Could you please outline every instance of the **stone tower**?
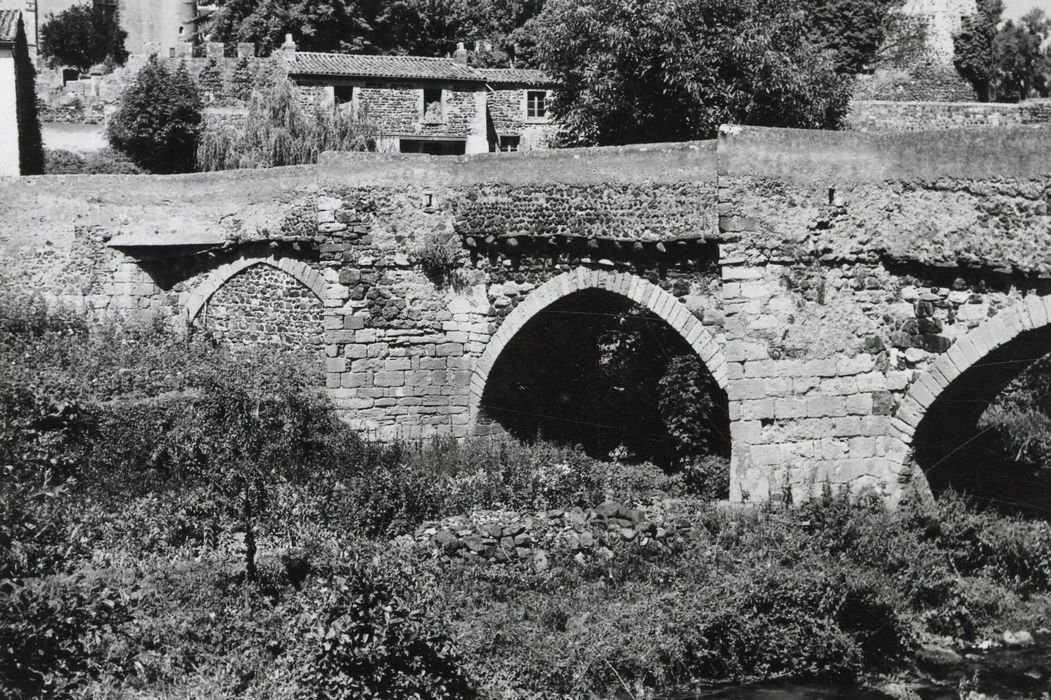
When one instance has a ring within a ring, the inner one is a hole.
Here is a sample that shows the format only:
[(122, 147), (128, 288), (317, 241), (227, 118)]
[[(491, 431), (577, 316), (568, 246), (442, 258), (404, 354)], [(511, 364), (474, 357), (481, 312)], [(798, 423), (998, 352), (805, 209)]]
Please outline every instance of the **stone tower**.
[(906, 0), (902, 10), (903, 14), (926, 19), (926, 32), (927, 57), (940, 65), (951, 66), (954, 54), (953, 36), (961, 30), (963, 17), (976, 13), (977, 9), (976, 0)]
[(182, 55), (185, 47), (192, 43), (195, 29), (196, 5), (195, 0), (118, 0), (118, 14), (120, 25), (128, 34), (125, 44), (126, 49), (132, 54), (158, 53), (162, 56), (171, 56)]

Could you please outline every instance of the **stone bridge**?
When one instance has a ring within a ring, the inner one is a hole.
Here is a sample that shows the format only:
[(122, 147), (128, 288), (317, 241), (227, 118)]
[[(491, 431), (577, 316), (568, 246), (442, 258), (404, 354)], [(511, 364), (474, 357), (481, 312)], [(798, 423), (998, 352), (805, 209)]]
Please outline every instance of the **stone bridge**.
[(162, 317), (182, 327), (205, 329), (232, 346), (293, 347), (315, 354), (334, 404), (354, 426), (379, 439), (462, 436), (494, 429), (485, 402), (511, 347), (553, 309), (625, 308), (661, 321), (709, 370), (732, 434), (731, 501), (808, 497), (827, 483), (877, 491), (896, 501), (911, 481), (921, 487), (949, 482), (989, 400), (1030, 361), (1051, 349), (1051, 128), (1021, 127), (1011, 129), (880, 135), (728, 127), (717, 141), (463, 158), (327, 154), (318, 166), (180, 176), (62, 176), (0, 180), (2, 291), (33, 291), (100, 316)]

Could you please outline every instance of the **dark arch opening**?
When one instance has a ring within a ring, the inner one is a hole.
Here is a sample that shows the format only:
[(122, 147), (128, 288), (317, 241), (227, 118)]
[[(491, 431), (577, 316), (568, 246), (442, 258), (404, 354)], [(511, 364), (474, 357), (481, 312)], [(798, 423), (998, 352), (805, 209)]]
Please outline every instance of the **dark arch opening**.
[(488, 376), (480, 406), (482, 422), (495, 422), (514, 437), (525, 440), (541, 439), (559, 443), (580, 445), (589, 455), (604, 459), (616, 450), (623, 461), (650, 461), (669, 470), (681, 466), (686, 459), (707, 457), (730, 458), (729, 422), (726, 395), (683, 337), (657, 315), (622, 296), (605, 290), (591, 289), (572, 293), (543, 309), (530, 319), (504, 348)]
[[(914, 457), (936, 496), (950, 489), (966, 494), (980, 504), (1005, 512), (1043, 518), (1051, 514), (1051, 465), (1037, 448), (1020, 450), (1019, 438), (1024, 442), (1026, 432), (1039, 433), (1042, 426), (1032, 423), (1042, 413), (1051, 417), (1051, 326), (1026, 332), (990, 353), (969, 368), (948, 386), (928, 408), (914, 435)], [(1051, 423), (1047, 423), (1047, 445), (1051, 448)]]

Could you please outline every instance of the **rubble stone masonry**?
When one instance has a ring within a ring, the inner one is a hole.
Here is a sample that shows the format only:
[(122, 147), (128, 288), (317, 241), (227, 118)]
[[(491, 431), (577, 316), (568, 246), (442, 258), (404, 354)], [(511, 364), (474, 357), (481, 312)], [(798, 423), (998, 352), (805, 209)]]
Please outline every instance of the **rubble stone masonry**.
[(327, 154), (318, 166), (177, 176), (58, 176), (0, 180), (2, 283), (9, 289), (36, 291), (99, 316), (162, 317), (183, 328), (208, 330), (237, 348), (254, 343), (298, 347), (318, 354), (330, 395), (350, 424), (377, 439), (462, 436), (487, 429), (477, 407), (493, 363), (514, 334), (545, 306), (580, 290), (603, 289), (645, 306), (675, 329), (710, 369), (727, 395), (733, 441), (731, 500), (759, 501), (786, 494), (803, 500), (827, 483), (877, 491), (893, 502), (909, 482), (923, 483), (911, 460), (913, 435), (938, 396), (989, 353), (1048, 326), (1051, 310), (1051, 127), (1021, 126), (1006, 129), (889, 135), (728, 127), (717, 142), (443, 158), (366, 154)]

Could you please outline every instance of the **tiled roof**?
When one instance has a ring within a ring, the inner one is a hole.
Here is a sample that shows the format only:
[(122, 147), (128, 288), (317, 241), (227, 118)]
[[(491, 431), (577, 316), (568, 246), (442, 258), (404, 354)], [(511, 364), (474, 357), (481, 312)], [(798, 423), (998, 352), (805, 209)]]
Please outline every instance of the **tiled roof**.
[(20, 10), (12, 9), (0, 10), (0, 42), (7, 43), (13, 43), (16, 37), (18, 20), (21, 13)]
[(410, 56), (384, 56), (307, 52), (297, 52), (295, 62), (290, 65), (290, 74), (294, 76), (329, 76), (427, 80), (447, 80), (463, 82), (510, 83), (535, 83), (546, 84), (551, 81), (540, 71), (521, 69), (477, 69), (457, 62), (450, 58), (437, 58)]
[(475, 72), (481, 75), (486, 82), (495, 84), (504, 83), (515, 83), (526, 84), (547, 85), (553, 82), (543, 71), (532, 69), (510, 68), (476, 68)]

